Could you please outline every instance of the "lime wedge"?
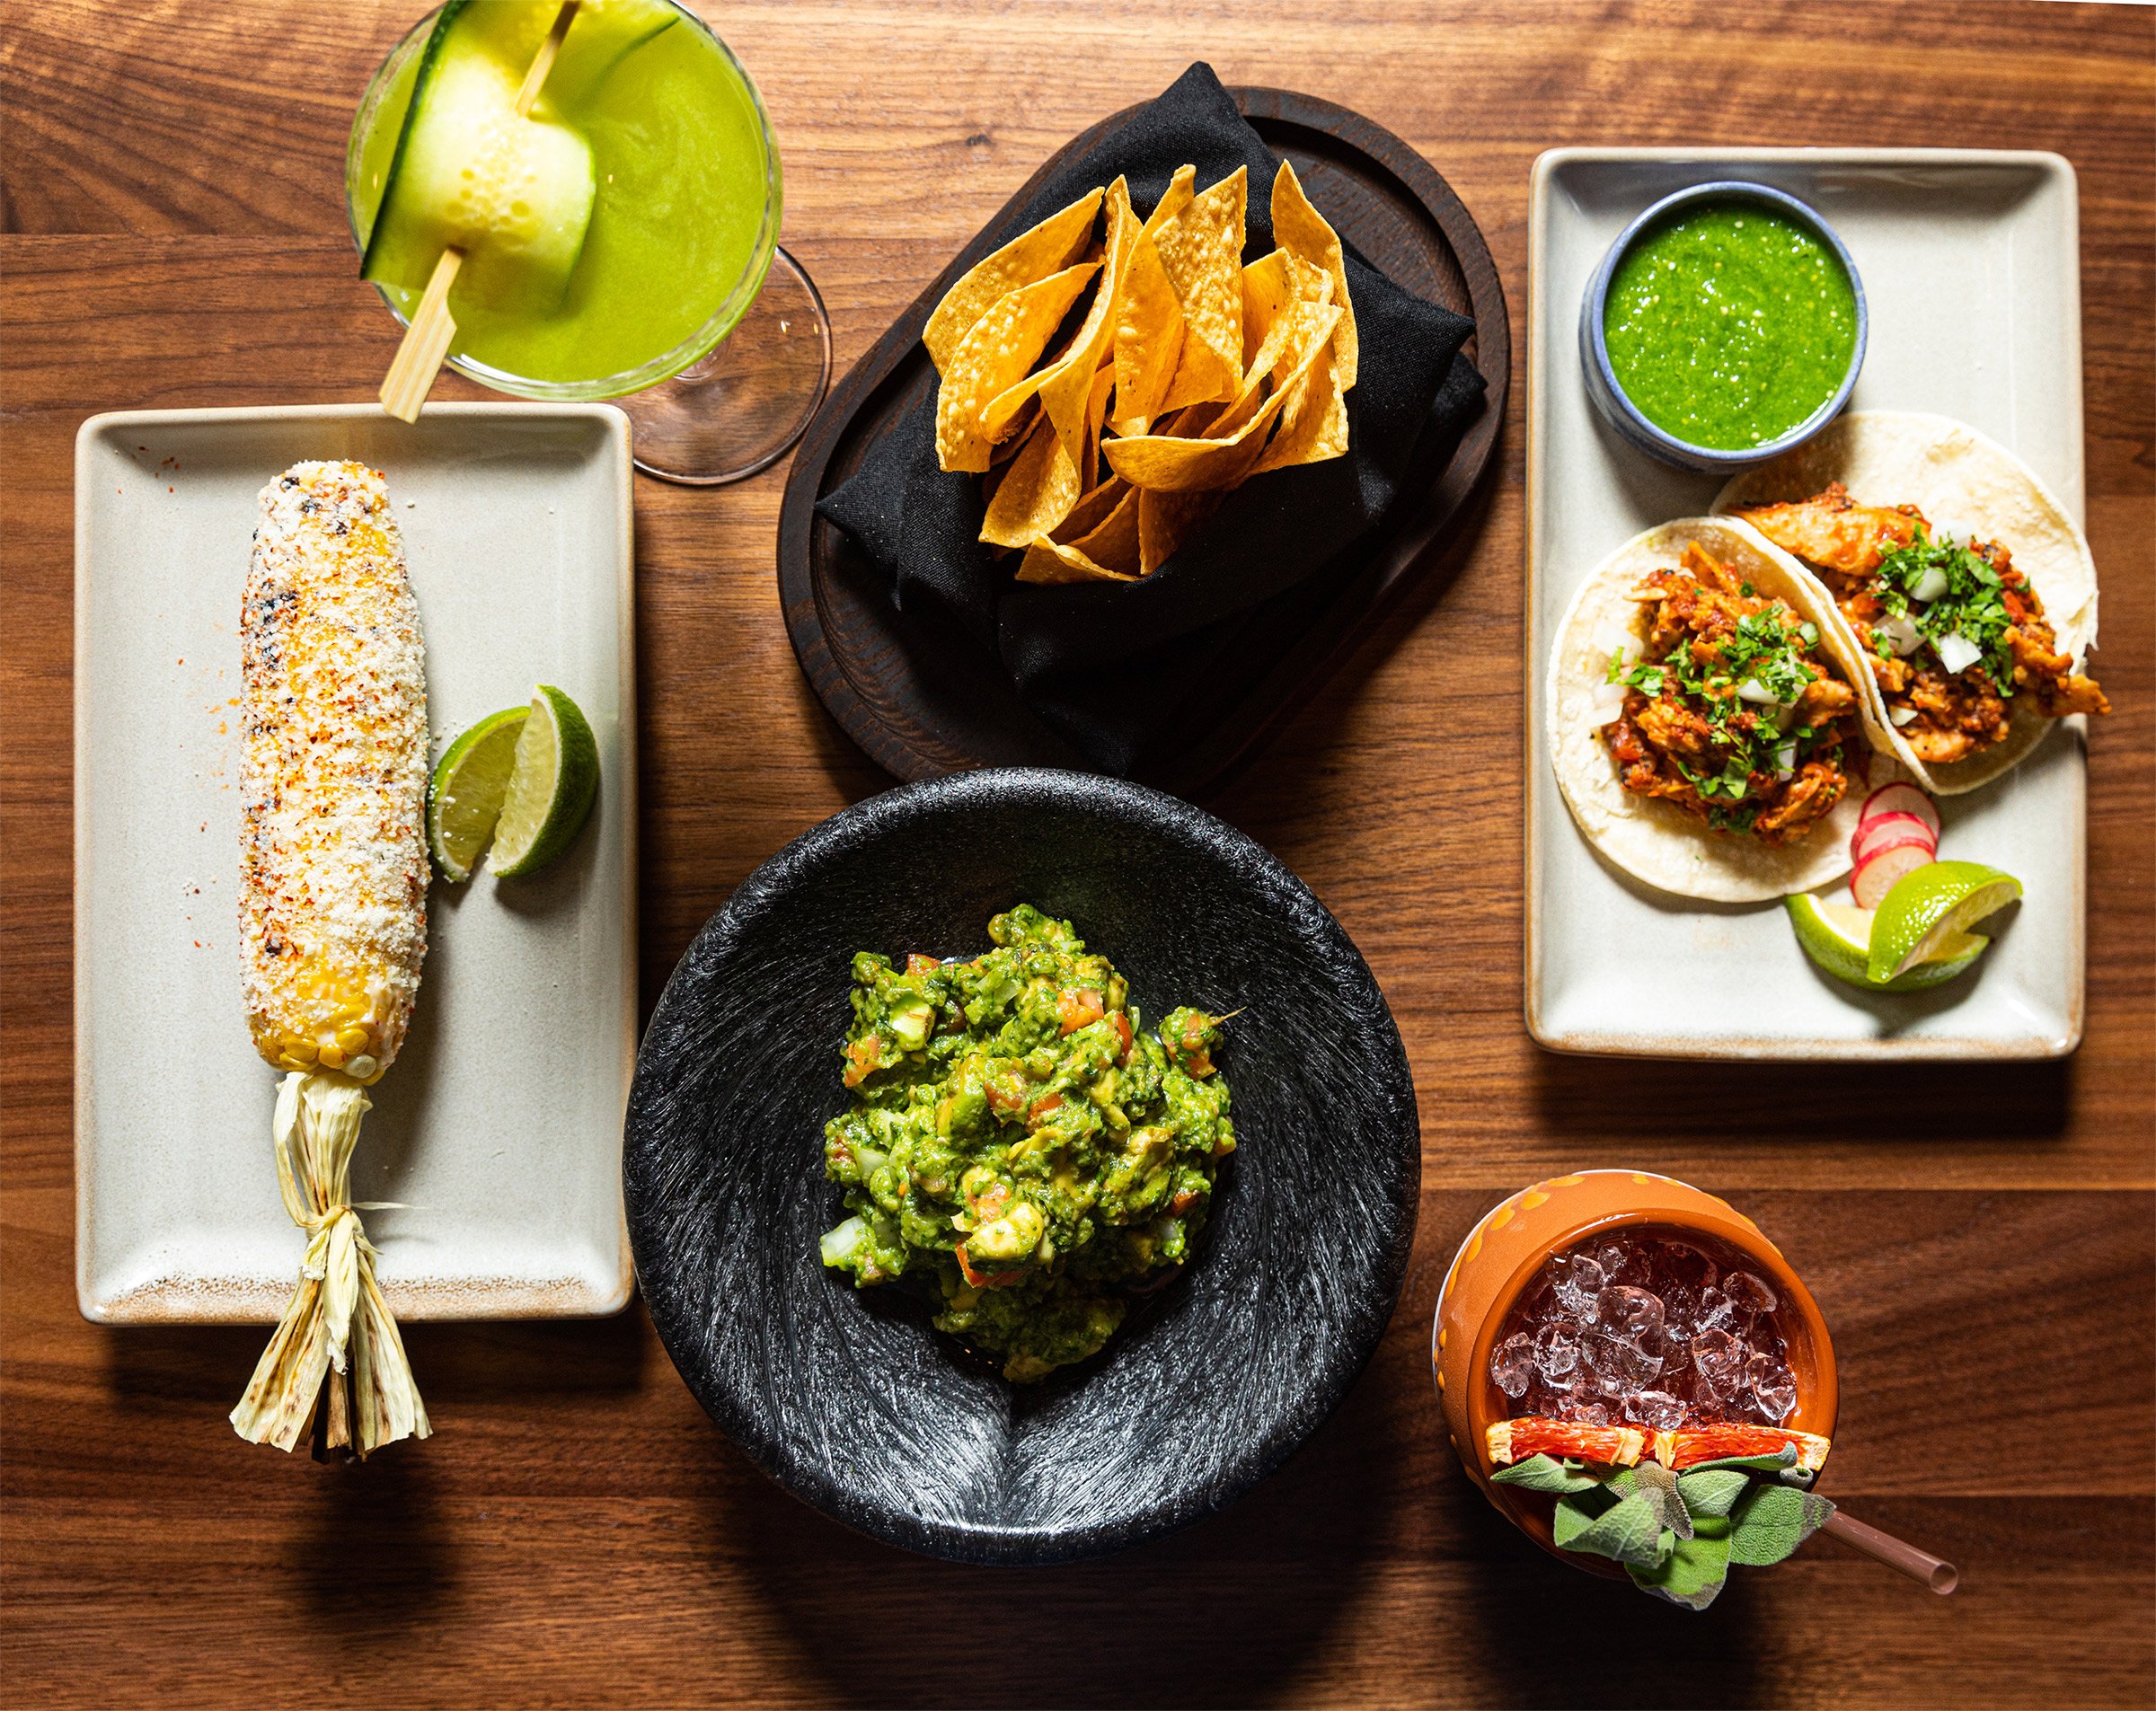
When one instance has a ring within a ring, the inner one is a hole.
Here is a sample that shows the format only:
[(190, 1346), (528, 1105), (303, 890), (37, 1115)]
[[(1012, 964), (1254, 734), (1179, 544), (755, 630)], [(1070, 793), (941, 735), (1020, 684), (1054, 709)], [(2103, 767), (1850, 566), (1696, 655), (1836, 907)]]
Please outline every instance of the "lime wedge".
[(1819, 968), (1851, 984), (1874, 991), (1909, 992), (1937, 986), (1967, 970), (1989, 944), (1988, 938), (1959, 931), (1940, 944), (1937, 955), (1884, 983), (1872, 982), (1868, 971), (1876, 920), (1873, 912), (1800, 893), (1784, 899), (1798, 943)]
[(596, 740), (588, 721), (571, 699), (556, 687), (538, 685), (516, 748), (514, 767), (495, 832), (489, 867), (499, 877), (517, 877), (537, 872), (561, 855), (588, 818), (598, 786), (599, 763)]
[(518, 707), (493, 714), (464, 732), (453, 742), (436, 765), (429, 784), (427, 822), (429, 848), (443, 877), (453, 883), (467, 882), (495, 829), (510, 781), (519, 736), (530, 714), (529, 707)]
[(1875, 983), (1882, 983), (1936, 957), (1948, 940), (2023, 895), (2020, 881), (2002, 871), (1982, 864), (1964, 861), (1938, 861), (1921, 867), (1897, 882), (1880, 901), (1870, 942), (1867, 970)]

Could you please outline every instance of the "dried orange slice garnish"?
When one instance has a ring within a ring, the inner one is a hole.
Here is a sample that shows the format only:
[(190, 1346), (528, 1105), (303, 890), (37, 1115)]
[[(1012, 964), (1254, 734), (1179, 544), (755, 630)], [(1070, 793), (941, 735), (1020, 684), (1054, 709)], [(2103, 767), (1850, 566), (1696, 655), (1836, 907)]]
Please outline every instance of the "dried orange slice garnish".
[(1632, 1466), (1638, 1462), (1646, 1444), (1646, 1434), (1637, 1427), (1622, 1425), (1601, 1426), (1538, 1416), (1524, 1416), (1490, 1424), (1486, 1430), (1486, 1440), (1491, 1458), (1500, 1467), (1540, 1454), (1614, 1466)]
[(1790, 1445), (1798, 1450), (1797, 1470), (1816, 1471), (1825, 1460), (1832, 1442), (1826, 1437), (1780, 1427), (1739, 1424), (1728, 1424), (1655, 1433), (1652, 1457), (1674, 1471), (1707, 1461), (1736, 1457), (1771, 1455)]

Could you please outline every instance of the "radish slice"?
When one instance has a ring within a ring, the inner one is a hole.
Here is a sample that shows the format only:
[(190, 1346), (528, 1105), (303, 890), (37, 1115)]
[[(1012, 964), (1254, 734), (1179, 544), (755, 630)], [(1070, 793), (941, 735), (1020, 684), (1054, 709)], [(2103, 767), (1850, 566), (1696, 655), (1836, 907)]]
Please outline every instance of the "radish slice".
[(1929, 860), (1937, 860), (1937, 848), (1927, 836), (1908, 835), (1874, 840), (1866, 845), (1860, 854), (1854, 855), (1853, 865), (1859, 867), (1873, 857), (1882, 855), (1892, 850), (1906, 848), (1917, 850)]
[(1859, 818), (1860, 829), (1878, 816), (1890, 813), (1907, 813), (1923, 820), (1931, 828), (1936, 840), (1940, 825), (1939, 814), (1931, 798), (1919, 788), (1904, 781), (1895, 781), (1875, 789), (1863, 804)]
[(1876, 910), (1895, 884), (1913, 871), (1932, 862), (1932, 855), (1923, 845), (1905, 842), (1873, 852), (1856, 867), (1851, 877), (1851, 894), (1859, 907)]
[(1896, 812), (1875, 816), (1860, 823), (1851, 842), (1852, 860), (1860, 861), (1868, 854), (1889, 842), (1912, 839), (1924, 843), (1936, 853), (1938, 835), (1929, 824), (1913, 814)]

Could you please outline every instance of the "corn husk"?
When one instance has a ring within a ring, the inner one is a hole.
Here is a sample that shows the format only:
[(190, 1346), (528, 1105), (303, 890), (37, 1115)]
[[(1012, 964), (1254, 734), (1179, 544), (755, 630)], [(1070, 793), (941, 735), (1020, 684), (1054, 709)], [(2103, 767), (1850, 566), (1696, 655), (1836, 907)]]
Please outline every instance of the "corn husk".
[(331, 1448), (349, 1447), (362, 1459), (386, 1442), (432, 1434), (395, 1322), (375, 1278), (376, 1249), (367, 1239), (349, 1191), (350, 1161), (369, 1102), (363, 1089), (337, 1073), (293, 1072), (280, 1082), (273, 1127), (280, 1189), (288, 1215), (309, 1238), (295, 1293), (231, 1420), (241, 1437), (290, 1451), (309, 1433), (326, 1400), (324, 1442)]

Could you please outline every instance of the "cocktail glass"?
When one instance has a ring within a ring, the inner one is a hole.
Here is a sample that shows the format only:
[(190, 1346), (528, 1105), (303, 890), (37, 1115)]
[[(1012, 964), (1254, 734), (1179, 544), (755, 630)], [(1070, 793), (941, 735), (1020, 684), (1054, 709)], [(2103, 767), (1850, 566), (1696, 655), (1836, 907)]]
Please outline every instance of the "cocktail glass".
[[(779, 152), (758, 91), (735, 56), (695, 14), (669, 0), (678, 26), (626, 60), (577, 111), (559, 116), (588, 136), (599, 180), (591, 234), (561, 310), (541, 317), (493, 312), (450, 295), (459, 328), (446, 361), (460, 373), (499, 391), (537, 400), (616, 400), (632, 419), (637, 466), (667, 481), (710, 486), (739, 480), (773, 464), (803, 432), (828, 386), (831, 329), (811, 278), (777, 243), (783, 204)], [(371, 79), (352, 124), (347, 159), (347, 209), (354, 239), (364, 253), (421, 54), (439, 12), (423, 17), (392, 50)], [(377, 287), (400, 322), (417, 306), (418, 290)]]

